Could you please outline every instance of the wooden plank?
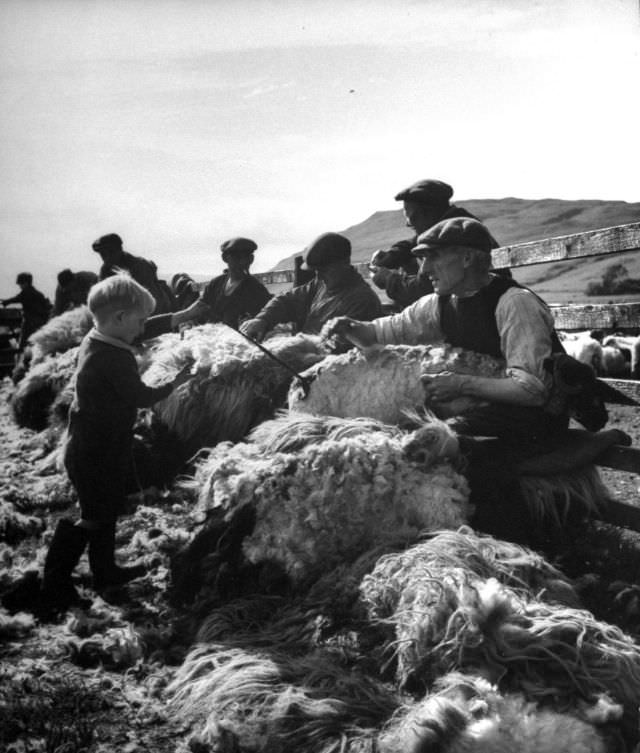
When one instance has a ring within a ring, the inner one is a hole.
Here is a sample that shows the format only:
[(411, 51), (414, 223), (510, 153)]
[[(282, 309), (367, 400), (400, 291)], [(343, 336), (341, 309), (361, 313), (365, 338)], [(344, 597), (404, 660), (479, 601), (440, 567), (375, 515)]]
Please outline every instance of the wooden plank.
[(502, 247), (492, 251), (493, 266), (497, 268), (522, 266), (553, 261), (559, 261), (597, 255), (619, 253), (640, 250), (640, 222), (616, 226), (575, 234)]
[(597, 464), (598, 465), (621, 471), (640, 474), (640, 449), (619, 445), (615, 445), (607, 450), (598, 457)]
[(550, 305), (550, 309), (555, 321), (555, 328), (567, 331), (578, 330), (606, 329), (611, 330), (636, 330), (640, 328), (640, 303), (631, 302), (627, 303), (605, 304), (588, 304)]

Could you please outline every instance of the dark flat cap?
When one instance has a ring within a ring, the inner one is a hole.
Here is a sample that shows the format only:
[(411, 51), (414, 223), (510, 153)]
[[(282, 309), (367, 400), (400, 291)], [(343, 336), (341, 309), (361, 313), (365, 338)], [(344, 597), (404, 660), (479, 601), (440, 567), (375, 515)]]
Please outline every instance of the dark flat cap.
[(451, 186), (441, 181), (436, 180), (426, 179), (417, 182), (413, 184), (401, 191), (395, 196), (395, 200), (400, 201), (408, 200), (437, 205), (448, 204), (449, 200), (453, 195), (453, 190)]
[(306, 268), (316, 268), (326, 266), (335, 262), (342, 261), (349, 261), (351, 256), (351, 243), (346, 237), (336, 233), (328, 232), (319, 236), (307, 247), (305, 257), (305, 264)]
[(93, 250), (97, 252), (113, 250), (121, 250), (124, 245), (120, 236), (114, 233), (113, 233), (102, 236), (92, 243)]
[(222, 243), (220, 247), (222, 254), (246, 253), (252, 253), (256, 251), (258, 247), (254, 241), (250, 239), (242, 237), (236, 237), (227, 240)]
[(444, 247), (459, 246), (477, 249), (485, 252), (490, 253), (493, 246), (493, 239), (485, 225), (478, 220), (464, 217), (456, 217), (439, 222), (420, 235), (412, 252), (414, 256), (423, 256), (425, 251)]

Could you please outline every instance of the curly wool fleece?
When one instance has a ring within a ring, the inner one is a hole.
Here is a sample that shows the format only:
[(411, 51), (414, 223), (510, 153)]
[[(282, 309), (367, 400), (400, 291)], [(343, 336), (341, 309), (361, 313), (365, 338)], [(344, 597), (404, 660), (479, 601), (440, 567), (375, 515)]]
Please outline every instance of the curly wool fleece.
[(247, 443), (218, 445), (196, 469), (194, 485), (200, 489), (199, 508), (204, 511), (218, 506), (228, 511), (229, 518), (242, 504), (256, 505), (256, 528), (243, 544), (245, 554), (251, 562), (270, 560), (280, 563), (294, 582), (299, 583), (318, 576), (328, 568), (353, 559), (368, 549), (390, 540), (412, 541), (425, 531), (446, 528), (456, 528), (467, 520), (471, 512), (467, 482), (450, 464), (432, 456), (430, 466), (410, 458), (426, 458), (416, 451), (416, 439), (424, 427), (416, 432), (398, 434), (397, 427), (388, 427), (391, 431), (376, 431), (313, 443), (296, 452), (273, 452), (261, 446)]
[[(504, 362), (489, 356), (446, 345), (390, 346), (372, 348), (362, 352), (355, 348), (341, 355), (327, 357), (302, 374), (311, 384), (308, 396), (295, 381), (289, 391), (288, 404), (290, 409), (311, 414), (349, 417), (366, 416), (391, 424), (404, 422), (406, 411), (415, 411), (424, 404), (424, 392), (420, 379), (422, 374), (434, 374), (446, 371), (463, 374), (492, 377), (505, 377)], [(468, 400), (461, 404), (458, 400), (453, 404), (438, 404), (436, 412), (439, 417), (445, 418), (467, 407)]]

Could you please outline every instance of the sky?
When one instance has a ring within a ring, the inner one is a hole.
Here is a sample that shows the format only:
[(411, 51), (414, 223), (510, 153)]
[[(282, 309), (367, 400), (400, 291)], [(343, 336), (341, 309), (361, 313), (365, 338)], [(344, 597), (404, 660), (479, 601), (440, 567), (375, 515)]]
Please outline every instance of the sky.
[(15, 274), (31, 270), (36, 286), (52, 297), (56, 273), (63, 268), (98, 270), (99, 260), (90, 243), (100, 235), (117, 231), (129, 252), (154, 260), (165, 278), (180, 271), (213, 277), (224, 269), (218, 246), (236, 234), (253, 238), (259, 244), (253, 271), (265, 271), (324, 232), (343, 230), (378, 211), (400, 208), (393, 195), (419, 178), (441, 178), (455, 187), (454, 201), (508, 197), (640, 201), (640, 7), (635, 0), (0, 0), (0, 165), (2, 176), (0, 298), (16, 294)]

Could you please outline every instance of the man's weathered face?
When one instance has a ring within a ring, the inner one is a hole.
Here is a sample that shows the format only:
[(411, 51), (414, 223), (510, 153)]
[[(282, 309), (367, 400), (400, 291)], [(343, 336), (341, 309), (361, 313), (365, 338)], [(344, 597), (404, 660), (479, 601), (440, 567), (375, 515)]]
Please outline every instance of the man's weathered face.
[(253, 252), (247, 251), (235, 251), (232, 253), (223, 255), (223, 259), (226, 263), (229, 270), (232, 274), (239, 274), (248, 273), (250, 267), (254, 260), (254, 256)]
[(429, 278), (436, 293), (440, 295), (445, 295), (463, 292), (463, 283), (467, 269), (465, 249), (460, 247), (450, 246), (425, 250), (422, 260), (419, 273)]
[(349, 266), (348, 262), (339, 261), (316, 268), (317, 276), (330, 288), (340, 283), (344, 276)]

